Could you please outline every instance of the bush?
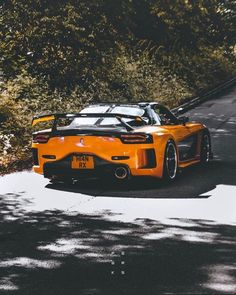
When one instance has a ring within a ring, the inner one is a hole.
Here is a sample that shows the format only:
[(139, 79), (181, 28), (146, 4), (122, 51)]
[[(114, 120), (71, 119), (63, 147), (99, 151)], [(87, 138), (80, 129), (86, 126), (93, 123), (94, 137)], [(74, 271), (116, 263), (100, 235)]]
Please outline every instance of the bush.
[(31, 120), (33, 115), (41, 113), (64, 112), (77, 112), (86, 104), (90, 102), (112, 101), (117, 102), (158, 101), (172, 107), (215, 86), (236, 75), (235, 36), (234, 18), (236, 6), (234, 1), (198, 1), (146, 0), (139, 1), (115, 0), (95, 0), (87, 1), (79, 0), (37, 1), (9, 0), (2, 4), (0, 12), (0, 123), (0, 170), (8, 169), (10, 163), (29, 163), (30, 159)]

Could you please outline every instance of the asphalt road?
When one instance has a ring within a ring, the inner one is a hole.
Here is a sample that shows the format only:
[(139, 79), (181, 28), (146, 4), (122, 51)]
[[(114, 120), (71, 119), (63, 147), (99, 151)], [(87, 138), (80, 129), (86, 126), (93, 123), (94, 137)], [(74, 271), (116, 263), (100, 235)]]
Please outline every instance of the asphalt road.
[(188, 113), (190, 119), (203, 122), (210, 128), (212, 136), (214, 159), (207, 168), (197, 166), (184, 170), (175, 183), (167, 185), (155, 180), (137, 178), (125, 185), (117, 185), (97, 180), (80, 182), (73, 186), (52, 185), (45, 179), (31, 172), (14, 173), (0, 178), (0, 294), (64, 294), (159, 294), (236, 294), (236, 136), (236, 87), (227, 93), (204, 103)]

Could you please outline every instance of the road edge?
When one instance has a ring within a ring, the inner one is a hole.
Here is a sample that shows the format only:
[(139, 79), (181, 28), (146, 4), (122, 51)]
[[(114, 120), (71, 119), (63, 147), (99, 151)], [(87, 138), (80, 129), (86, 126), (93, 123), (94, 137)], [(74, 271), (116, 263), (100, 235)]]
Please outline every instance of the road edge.
[[(214, 88), (204, 93), (203, 94), (193, 98), (186, 102), (170, 110), (175, 114), (179, 112), (180, 114), (184, 113), (193, 108), (213, 97), (213, 95), (217, 95), (221, 93), (223, 91), (231, 87), (232, 86), (236, 85), (236, 77), (233, 78)], [(179, 109), (181, 109), (180, 113), (179, 110)]]

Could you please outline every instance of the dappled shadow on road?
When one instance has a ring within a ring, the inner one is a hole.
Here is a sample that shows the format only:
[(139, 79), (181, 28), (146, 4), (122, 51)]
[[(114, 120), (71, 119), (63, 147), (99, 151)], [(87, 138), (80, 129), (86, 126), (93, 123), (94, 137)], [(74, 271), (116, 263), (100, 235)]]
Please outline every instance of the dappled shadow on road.
[(206, 167), (202, 167), (198, 165), (185, 169), (174, 183), (164, 183), (159, 180), (153, 178), (149, 178), (137, 177), (126, 183), (122, 183), (108, 182), (100, 180), (83, 180), (79, 181), (73, 185), (57, 184), (48, 184), (46, 187), (50, 189), (66, 191), (96, 196), (107, 196), (131, 198), (178, 198), (176, 199), (185, 198), (206, 198), (212, 196), (209, 192), (215, 188), (219, 184), (236, 185), (236, 163), (232, 161), (226, 161), (214, 160)]
[(236, 287), (235, 278), (236, 253), (235, 242), (236, 226), (222, 225), (205, 220), (168, 219), (165, 223), (147, 219), (137, 219), (133, 222), (125, 223), (117, 221), (115, 214), (107, 211), (96, 215), (82, 215), (75, 212), (66, 213), (61, 211), (27, 212), (22, 210), (17, 198), (24, 197), (24, 193), (16, 195), (0, 195), (0, 275), (0, 293), (19, 294), (62, 294), (103, 294), (125, 294), (130, 295), (135, 294), (235, 294)]

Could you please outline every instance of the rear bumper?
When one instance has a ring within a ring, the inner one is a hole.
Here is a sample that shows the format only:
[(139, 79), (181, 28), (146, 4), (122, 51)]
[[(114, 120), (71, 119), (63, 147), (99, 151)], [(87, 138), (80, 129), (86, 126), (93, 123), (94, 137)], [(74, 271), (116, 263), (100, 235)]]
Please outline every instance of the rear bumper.
[(128, 166), (128, 165), (121, 163), (111, 163), (100, 158), (96, 156), (93, 156), (94, 160), (94, 169), (76, 169), (71, 167), (72, 158), (73, 154), (72, 154), (58, 161), (48, 162), (44, 163), (43, 168), (43, 173), (45, 178), (62, 177), (72, 178), (75, 179), (99, 177), (111, 176), (114, 175), (114, 172), (116, 168), (121, 167), (125, 167), (129, 172), (130, 170)]
[(34, 165), (33, 168), (36, 173), (43, 174), (45, 178), (61, 177), (72, 178), (76, 179), (87, 178), (97, 178), (110, 176), (113, 177), (116, 168), (121, 167), (125, 167), (131, 176), (150, 176), (160, 178), (162, 177), (162, 168), (163, 166), (162, 159), (154, 153), (150, 157), (149, 161), (147, 162), (149, 166), (145, 166), (141, 167), (137, 165), (133, 165), (135, 162), (134, 158), (130, 158), (122, 161), (109, 161), (98, 156), (94, 154), (88, 153), (94, 157), (94, 169), (76, 169), (72, 168), (72, 159), (73, 155), (82, 155), (79, 153), (72, 153), (58, 160), (44, 160), (43, 164), (40, 157), (39, 160), (40, 165)]
[[(36, 173), (42, 174), (49, 179), (53, 175), (78, 178), (85, 177), (98, 177), (109, 174), (114, 171), (115, 167), (122, 166), (128, 167), (129, 171), (132, 176), (151, 176), (161, 178), (163, 170), (163, 157), (164, 141), (155, 141), (155, 143), (141, 144), (123, 144), (118, 138), (112, 138), (91, 136), (84, 137), (84, 142), (82, 145), (79, 140), (81, 137), (71, 136), (59, 137), (51, 138), (46, 144), (34, 143), (33, 142), (32, 149), (34, 156), (34, 166), (33, 168)], [(72, 156), (75, 155), (87, 155), (86, 154), (94, 157), (94, 169), (72, 169), (71, 166)]]

